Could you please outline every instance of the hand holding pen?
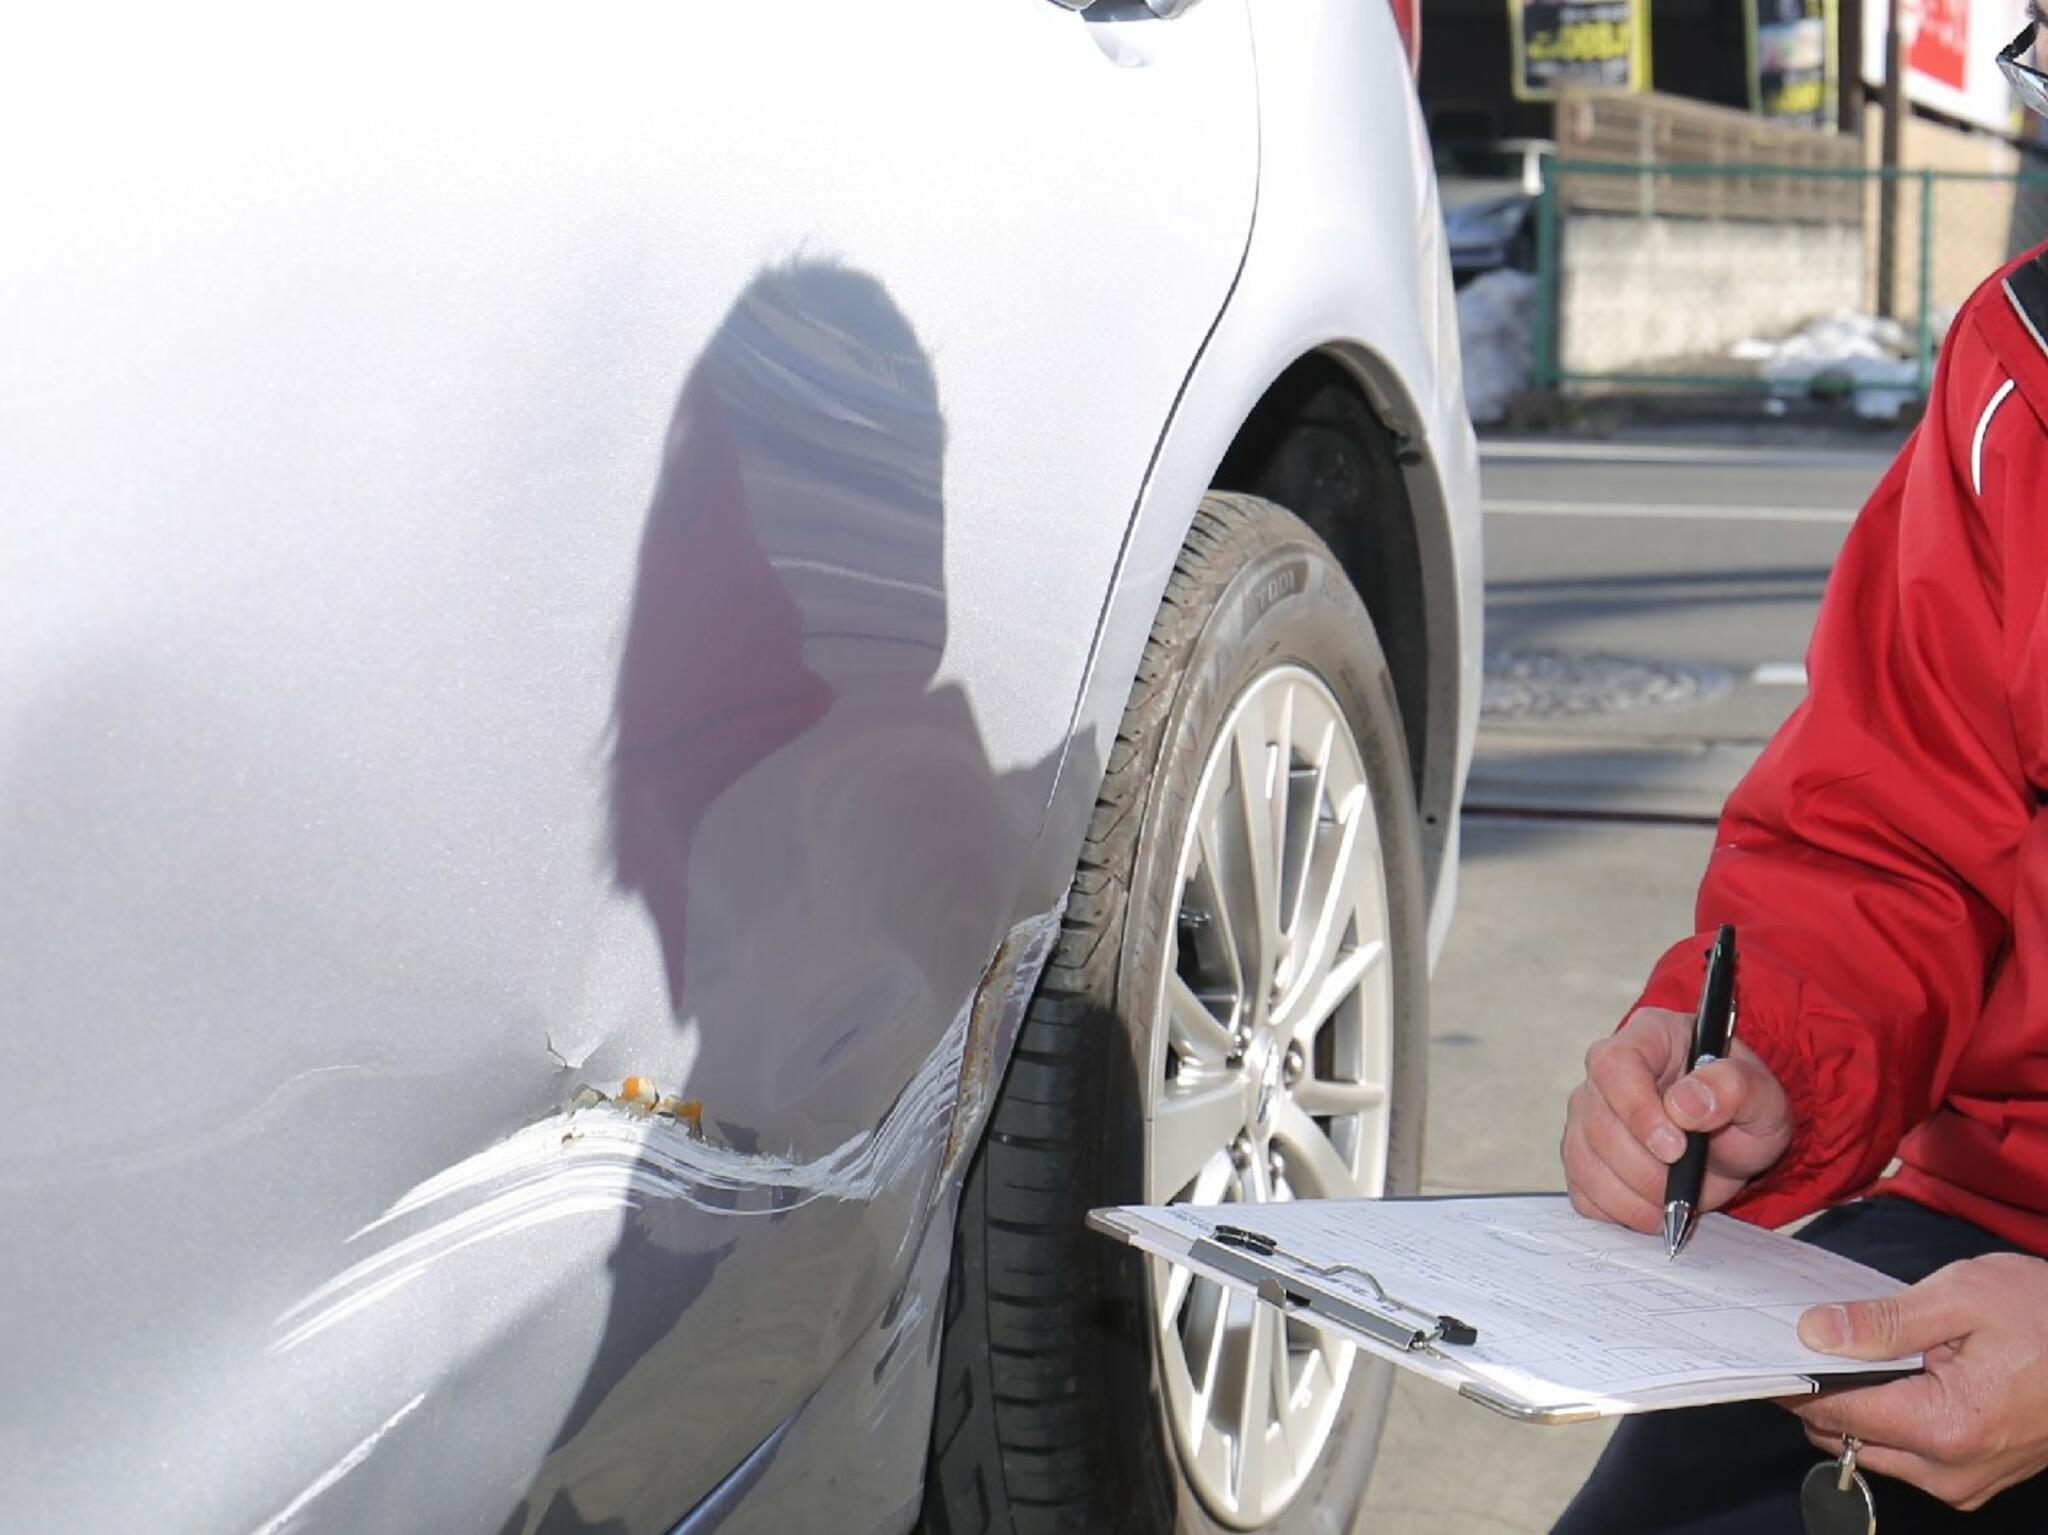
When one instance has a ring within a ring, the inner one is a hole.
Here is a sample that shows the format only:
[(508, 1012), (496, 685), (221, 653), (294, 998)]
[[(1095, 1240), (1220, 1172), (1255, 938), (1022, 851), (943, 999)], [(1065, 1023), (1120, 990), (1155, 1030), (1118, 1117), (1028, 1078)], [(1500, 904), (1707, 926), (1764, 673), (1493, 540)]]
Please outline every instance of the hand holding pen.
[(1792, 1134), (1791, 1109), (1782, 1086), (1739, 1034), (1718, 1059), (1691, 1071), (1697, 1016), (1644, 1006), (1619, 1031), (1595, 1044), (1586, 1055), (1586, 1078), (1571, 1095), (1561, 1150), (1571, 1202), (1581, 1213), (1649, 1234), (1663, 1234), (1673, 1166), (1685, 1156), (1689, 1135), (1700, 1134), (1706, 1145), (1694, 1206), (1695, 1214), (1718, 1209), (1782, 1156)]
[[(1735, 1025), (1735, 929), (1723, 923), (1709, 953), (1685, 1065), (1689, 1078), (1727, 1056)], [(1690, 1236), (1700, 1210), (1710, 1139), (1703, 1129), (1687, 1129), (1684, 1149), (1667, 1173), (1662, 1228), (1669, 1260), (1674, 1260)]]

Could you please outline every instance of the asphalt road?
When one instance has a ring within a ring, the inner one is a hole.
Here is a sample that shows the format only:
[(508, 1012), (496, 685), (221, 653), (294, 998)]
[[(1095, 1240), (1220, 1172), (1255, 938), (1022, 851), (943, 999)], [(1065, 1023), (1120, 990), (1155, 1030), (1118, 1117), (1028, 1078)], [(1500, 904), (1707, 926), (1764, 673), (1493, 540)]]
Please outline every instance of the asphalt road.
[[(1724, 796), (1803, 693), (1803, 650), (1828, 571), (1858, 507), (1884, 472), (1890, 451), (1546, 443), (1490, 443), (1485, 452), (1489, 693), (1468, 800), (1458, 917), (1438, 971), (1433, 1001), (1427, 1189), (1434, 1192), (1562, 1188), (1556, 1150), (1565, 1096), (1577, 1081), (1584, 1047), (1619, 1021), (1653, 958), (1689, 927), (1692, 895)], [(1542, 1535), (1606, 1443), (1605, 1425), (1538, 1429), (1496, 1418), (1434, 1386), (1402, 1378), (1360, 1530), (1375, 1535)]]

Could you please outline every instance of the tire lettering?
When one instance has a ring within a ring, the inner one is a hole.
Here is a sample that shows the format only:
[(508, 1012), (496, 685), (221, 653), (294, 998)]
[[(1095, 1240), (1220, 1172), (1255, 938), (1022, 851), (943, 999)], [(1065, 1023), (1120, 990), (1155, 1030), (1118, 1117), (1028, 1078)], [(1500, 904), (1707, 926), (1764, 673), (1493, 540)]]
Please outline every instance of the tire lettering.
[(1307, 566), (1305, 561), (1297, 561), (1267, 577), (1252, 593), (1247, 618), (1247, 622), (1255, 622), (1276, 603), (1303, 590), (1306, 582)]

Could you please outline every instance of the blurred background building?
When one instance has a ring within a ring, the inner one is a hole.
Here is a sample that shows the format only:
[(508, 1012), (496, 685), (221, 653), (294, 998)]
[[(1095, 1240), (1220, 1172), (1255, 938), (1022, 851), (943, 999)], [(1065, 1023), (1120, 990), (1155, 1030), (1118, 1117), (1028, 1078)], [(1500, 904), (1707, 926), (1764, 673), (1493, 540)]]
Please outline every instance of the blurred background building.
[(1514, 394), (1515, 369), (1490, 379), (1489, 346), (1526, 347), (1537, 390), (1627, 386), (1758, 391), (1766, 398), (1831, 390), (1870, 414), (1890, 414), (1923, 396), (1948, 318), (1976, 284), (2007, 259), (2048, 239), (2048, 136), (2018, 110), (1995, 59), (2028, 20), (2027, 0), (1424, 0), (1420, 95), (1433, 134), (1460, 291), (1484, 277), (1469, 303), (1467, 353), (1478, 351), (1476, 414)]
[[(1462, 140), (1545, 136), (1559, 87), (1615, 88), (1677, 97), (1790, 121), (1860, 130), (1863, 107), (1880, 101), (1890, 0), (1423, 0), (1424, 44), (1419, 84), (1426, 114), (1437, 137)], [(2026, 20), (2026, 0), (1902, 0), (1897, 8), (1904, 41), (1904, 87), (1908, 113), (1915, 120), (2017, 145), (2022, 139), (2020, 120), (1993, 59)]]

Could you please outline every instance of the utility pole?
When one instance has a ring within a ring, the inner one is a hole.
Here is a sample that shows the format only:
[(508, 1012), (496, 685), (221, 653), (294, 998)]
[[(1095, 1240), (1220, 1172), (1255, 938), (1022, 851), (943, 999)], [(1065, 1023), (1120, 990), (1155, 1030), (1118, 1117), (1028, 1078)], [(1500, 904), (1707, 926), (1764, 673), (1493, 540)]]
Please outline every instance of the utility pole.
[(1836, 65), (1839, 130), (1860, 140), (1864, 137), (1863, 24), (1864, 7), (1861, 0), (1838, 0), (1838, 23)]
[(1899, 170), (1902, 148), (1904, 71), (1903, 40), (1900, 23), (1901, 0), (1888, 0), (1882, 108), (1881, 165), (1883, 172), (1880, 193), (1877, 269), (1877, 304), (1880, 315), (1894, 318), (1896, 311), (1897, 246), (1899, 202)]

